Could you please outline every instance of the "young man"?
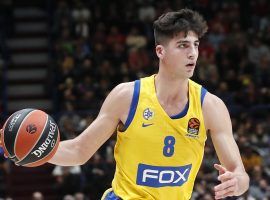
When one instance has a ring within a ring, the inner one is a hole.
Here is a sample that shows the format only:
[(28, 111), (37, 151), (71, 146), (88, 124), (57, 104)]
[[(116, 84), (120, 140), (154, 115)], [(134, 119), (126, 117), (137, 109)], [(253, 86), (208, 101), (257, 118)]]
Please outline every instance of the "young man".
[(117, 127), (117, 142), (115, 148), (116, 171), (112, 185), (112, 189), (103, 194), (103, 199), (155, 199), (186, 200), (191, 198), (194, 182), (202, 161), (207, 130), (209, 131), (219, 159), (222, 164), (214, 166), (219, 172), (218, 180), (222, 182), (215, 187), (215, 200), (230, 196), (239, 196), (247, 190), (249, 185), (249, 178), (243, 166), (239, 151), (232, 134), (231, 121), (226, 107), (220, 99), (189, 79), (193, 74), (198, 56), (199, 38), (203, 36), (207, 30), (206, 21), (196, 12), (185, 8), (176, 12), (169, 12), (161, 16), (154, 23), (154, 31), (156, 43), (156, 53), (159, 59), (159, 70), (158, 74), (133, 82), (123, 83), (115, 87), (105, 100), (98, 116), (92, 124), (81, 134), (77, 138), (61, 142), (55, 156), (51, 159), (50, 163), (67, 166), (84, 164), (114, 132)]

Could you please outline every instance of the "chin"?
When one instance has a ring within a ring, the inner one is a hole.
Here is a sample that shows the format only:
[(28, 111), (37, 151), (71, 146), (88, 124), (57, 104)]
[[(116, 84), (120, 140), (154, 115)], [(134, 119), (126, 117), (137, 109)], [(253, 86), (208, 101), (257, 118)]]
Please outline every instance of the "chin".
[(191, 78), (193, 76), (194, 72), (193, 70), (192, 72), (188, 72), (187, 74), (187, 78)]
[(188, 71), (184, 72), (180, 73), (182, 72), (180, 72), (174, 75), (175, 77), (183, 79), (188, 79), (192, 77), (194, 73), (194, 71), (186, 72)]

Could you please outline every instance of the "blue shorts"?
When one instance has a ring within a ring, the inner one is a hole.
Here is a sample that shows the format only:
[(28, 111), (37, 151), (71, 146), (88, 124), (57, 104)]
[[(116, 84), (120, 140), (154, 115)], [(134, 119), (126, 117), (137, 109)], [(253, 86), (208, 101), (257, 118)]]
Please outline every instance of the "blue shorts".
[(113, 191), (109, 191), (105, 196), (103, 199), (104, 200), (121, 200), (121, 198), (117, 196), (116, 195)]

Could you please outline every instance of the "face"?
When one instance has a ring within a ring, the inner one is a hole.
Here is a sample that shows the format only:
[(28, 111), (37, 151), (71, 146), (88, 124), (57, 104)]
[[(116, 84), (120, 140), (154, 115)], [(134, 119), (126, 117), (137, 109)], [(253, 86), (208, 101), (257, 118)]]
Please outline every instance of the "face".
[(182, 78), (188, 78), (192, 77), (196, 64), (198, 56), (198, 52), (199, 42), (197, 34), (191, 31), (190, 30), (186, 36), (183, 32), (180, 33), (170, 40), (164, 45), (157, 45), (156, 48), (156, 53), (160, 60), (160, 67), (164, 70), (175, 76)]

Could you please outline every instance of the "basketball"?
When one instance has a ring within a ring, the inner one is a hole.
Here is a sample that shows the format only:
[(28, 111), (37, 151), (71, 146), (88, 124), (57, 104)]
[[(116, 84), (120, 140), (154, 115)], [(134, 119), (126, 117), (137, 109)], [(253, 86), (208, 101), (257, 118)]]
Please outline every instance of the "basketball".
[(34, 167), (39, 166), (47, 162), (55, 153), (59, 144), (60, 138), (58, 127), (53, 118), (46, 113), (40, 110), (32, 109), (24, 109), (18, 111), (14, 113), (8, 118), (3, 127), (3, 134), (1, 138), (4, 150), (6, 154), (16, 165), (30, 167)]

